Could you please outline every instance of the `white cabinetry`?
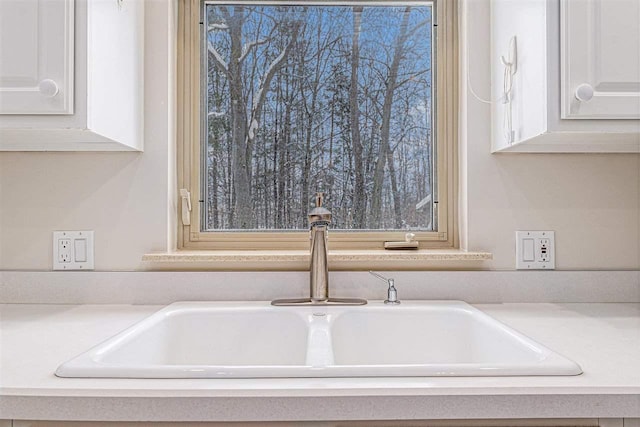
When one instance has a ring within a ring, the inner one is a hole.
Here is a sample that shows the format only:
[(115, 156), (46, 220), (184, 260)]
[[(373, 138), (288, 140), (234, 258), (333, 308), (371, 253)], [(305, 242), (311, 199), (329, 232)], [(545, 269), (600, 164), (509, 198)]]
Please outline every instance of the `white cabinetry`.
[[(636, 0), (491, 0), (491, 33), (492, 97), (495, 101), (492, 107), (492, 152), (640, 152), (640, 40), (640, 3)], [(504, 103), (505, 68), (501, 61), (501, 56), (508, 57), (510, 40), (515, 37), (517, 46), (517, 64), (513, 80), (510, 103)], [(575, 95), (579, 87), (581, 101)]]
[(5, 0), (0, 2), (0, 114), (73, 114), (73, 15), (73, 0)]
[[(614, 1), (600, 0), (565, 0), (560, 2), (561, 8), (561, 61), (562, 119), (640, 119), (640, 2), (636, 0), (618, 0)], [(584, 96), (575, 96), (579, 88), (585, 91)]]
[[(87, 0), (0, 0), (1, 27), (0, 72), (0, 150), (19, 151), (142, 151), (143, 145), (144, 0)], [(69, 68), (66, 77), (51, 77), (60, 66), (59, 62)], [(66, 99), (64, 109), (52, 110), (57, 99)], [(57, 88), (57, 95), (48, 98), (40, 93), (51, 94)], [(56, 33), (55, 40), (49, 40), (48, 32)], [(5, 27), (5, 22), (17, 22)], [(17, 62), (9, 63), (13, 58), (19, 58)]]

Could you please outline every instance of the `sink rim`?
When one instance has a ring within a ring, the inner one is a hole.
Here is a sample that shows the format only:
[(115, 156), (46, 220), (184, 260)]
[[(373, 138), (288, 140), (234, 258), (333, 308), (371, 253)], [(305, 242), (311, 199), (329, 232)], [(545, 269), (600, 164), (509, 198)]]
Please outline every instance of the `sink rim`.
[[(336, 377), (434, 377), (529, 376), (579, 376), (583, 371), (577, 363), (510, 327), (464, 301), (454, 300), (405, 300), (402, 305), (392, 306), (386, 305), (381, 301), (371, 301), (365, 306), (289, 306), (277, 307), (271, 306), (269, 301), (256, 301), (244, 302), (230, 301), (220, 302), (188, 301), (172, 303), (60, 365), (55, 372), (56, 376), (66, 378), (251, 378)], [(309, 364), (281, 365), (222, 365), (136, 364), (106, 363), (101, 360), (106, 352), (116, 350), (131, 339), (158, 324), (163, 320), (184, 313), (210, 312), (214, 308), (217, 312), (239, 314), (253, 311), (266, 312), (293, 312), (304, 319), (315, 314), (332, 314), (336, 319), (345, 312), (356, 312), (361, 311), (374, 312), (392, 310), (407, 312), (418, 311), (426, 308), (433, 310), (461, 310), (492, 324), (544, 356), (538, 363), (440, 363), (418, 364), (325, 364), (316, 366)], [(536, 369), (535, 373), (523, 373), (523, 369)]]

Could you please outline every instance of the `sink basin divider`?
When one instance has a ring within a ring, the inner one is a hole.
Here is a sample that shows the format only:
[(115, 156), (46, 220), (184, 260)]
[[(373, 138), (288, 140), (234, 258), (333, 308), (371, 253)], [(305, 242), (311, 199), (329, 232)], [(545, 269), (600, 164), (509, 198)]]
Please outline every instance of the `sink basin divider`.
[(316, 368), (325, 368), (323, 367), (334, 365), (334, 359), (331, 336), (330, 329), (330, 324), (331, 316), (324, 313), (314, 313), (308, 315), (309, 328), (307, 346), (306, 365)]

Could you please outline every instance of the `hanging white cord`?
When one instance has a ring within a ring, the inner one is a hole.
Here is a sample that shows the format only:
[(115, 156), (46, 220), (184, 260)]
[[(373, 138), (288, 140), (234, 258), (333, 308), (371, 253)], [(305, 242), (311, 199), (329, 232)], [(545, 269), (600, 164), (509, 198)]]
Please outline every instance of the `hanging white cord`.
[[(466, 79), (468, 91), (479, 101), (486, 104), (503, 103), (504, 107), (503, 130), (505, 139), (510, 146), (514, 140), (513, 122), (512, 119), (512, 99), (513, 77), (517, 70), (517, 41), (514, 35), (510, 40), (508, 58), (501, 56), (501, 60), (504, 66), (503, 85), (503, 93), (500, 99), (483, 99), (475, 92), (472, 85), (470, 76), (472, 67), (470, 66), (468, 41), (465, 51), (465, 58), (467, 66)], [(462, 20), (467, 32), (470, 33), (467, 19), (468, 13), (463, 13)]]
[(503, 56), (500, 57), (500, 60), (504, 66), (504, 76), (502, 80), (503, 84), (502, 88), (503, 96), (502, 102), (505, 104), (504, 109), (504, 119), (502, 123), (502, 128), (504, 131), (504, 136), (510, 146), (515, 138), (513, 129), (512, 104), (513, 75), (516, 73), (518, 60), (518, 54), (516, 36), (513, 36), (509, 42), (509, 57), (508, 59)]
[[(503, 94), (501, 98), (496, 100), (486, 100), (480, 97), (474, 90), (471, 83), (470, 76), (469, 58), (468, 49), (465, 50), (467, 69), (466, 77), (468, 90), (478, 101), (488, 104), (501, 103), (505, 105), (504, 110), (503, 128), (505, 140), (512, 145), (514, 138), (512, 116), (512, 100), (513, 76), (516, 72), (514, 54), (510, 53), (510, 57), (508, 61), (503, 57), (501, 58), (504, 66), (503, 85)], [(510, 51), (515, 53), (516, 40), (514, 35), (510, 42)]]
[(501, 61), (504, 65), (503, 88), (503, 105), (505, 103), (503, 124), (504, 136), (508, 144), (512, 144), (514, 140), (514, 135), (512, 119), (512, 100), (513, 76), (517, 69), (517, 61), (516, 38), (515, 36), (511, 38), (509, 45), (509, 58), (507, 59), (503, 56), (501, 56)]
[[(469, 50), (468, 45), (465, 50), (465, 54), (467, 67), (466, 77), (467, 83), (467, 87), (470, 93), (479, 101), (486, 104), (492, 104), (501, 102), (504, 106), (503, 130), (505, 139), (510, 146), (514, 140), (513, 122), (512, 119), (512, 100), (513, 76), (517, 69), (517, 49), (516, 36), (510, 38), (508, 59), (501, 55), (501, 61), (504, 67), (503, 82), (503, 93), (500, 99), (494, 100), (491, 99), (487, 100), (480, 97), (474, 90), (471, 82), (470, 75), (471, 66), (469, 60)], [(465, 26), (467, 22), (465, 13), (464, 20)]]
[(465, 55), (466, 53), (467, 71), (466, 76), (467, 82), (467, 86), (469, 90), (470, 93), (479, 101), (483, 103), (490, 104), (496, 103), (498, 101), (490, 100), (486, 100), (477, 95), (473, 88), (471, 83), (470, 76), (469, 58), (468, 49), (466, 49)]
[(471, 85), (470, 79), (469, 77), (469, 73), (467, 73), (467, 83), (469, 91), (477, 100), (483, 103), (490, 104), (496, 103), (498, 101), (491, 100), (487, 100), (483, 99), (478, 95), (476, 94)]
[(503, 87), (504, 95), (503, 104), (505, 104), (504, 111), (503, 127), (504, 133), (505, 138), (510, 145), (513, 141), (512, 109), (511, 106), (511, 98), (512, 80), (511, 65), (506, 65), (504, 71), (503, 83)]
[[(490, 99), (486, 100), (480, 97), (474, 90), (471, 81), (470, 77), (471, 71), (470, 73), (471, 68), (469, 58), (469, 39), (467, 36), (467, 42), (465, 48), (465, 60), (467, 65), (467, 69), (466, 76), (467, 87), (470, 93), (479, 101), (483, 103), (490, 104), (498, 102)], [(462, 18), (463, 26), (467, 29), (467, 33), (470, 33), (469, 28), (467, 16), (469, 15), (468, 11), (464, 11), (461, 7), (459, 13), (463, 15)]]

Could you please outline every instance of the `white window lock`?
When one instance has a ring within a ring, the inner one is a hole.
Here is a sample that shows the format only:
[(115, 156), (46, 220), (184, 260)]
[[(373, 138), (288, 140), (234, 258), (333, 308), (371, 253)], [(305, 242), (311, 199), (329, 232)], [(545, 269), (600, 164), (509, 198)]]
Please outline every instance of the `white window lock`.
[(182, 210), (181, 208), (182, 215), (182, 219), (183, 225), (190, 225), (190, 214), (192, 207), (190, 198), (191, 196), (189, 191), (185, 189), (180, 189), (180, 195), (182, 203)]

